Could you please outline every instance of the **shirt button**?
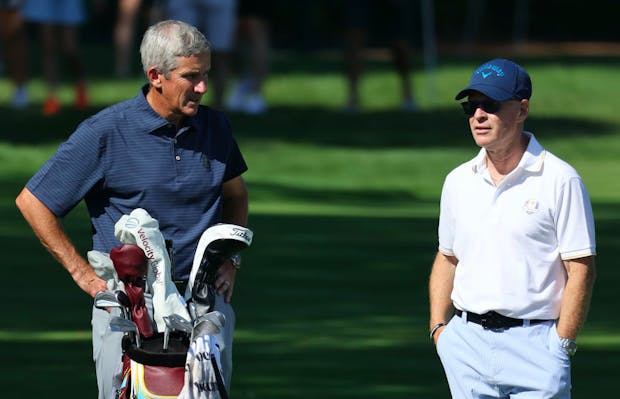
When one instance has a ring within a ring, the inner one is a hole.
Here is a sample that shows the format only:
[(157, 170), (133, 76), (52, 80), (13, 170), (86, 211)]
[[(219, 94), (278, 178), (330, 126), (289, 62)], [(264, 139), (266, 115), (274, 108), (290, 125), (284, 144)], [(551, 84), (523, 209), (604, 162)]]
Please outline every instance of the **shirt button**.
[(178, 155), (176, 155), (175, 158), (177, 161), (180, 161), (181, 157)]

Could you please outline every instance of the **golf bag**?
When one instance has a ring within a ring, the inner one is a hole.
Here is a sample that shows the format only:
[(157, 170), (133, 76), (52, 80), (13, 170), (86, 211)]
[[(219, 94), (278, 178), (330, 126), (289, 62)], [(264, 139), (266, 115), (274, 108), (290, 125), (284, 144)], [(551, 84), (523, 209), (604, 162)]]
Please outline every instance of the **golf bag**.
[[(136, 266), (143, 260), (133, 254), (133, 248), (115, 248), (110, 254), (119, 277), (131, 294), (120, 291), (99, 293), (95, 300), (95, 306), (102, 307), (120, 305), (124, 317), (113, 317), (110, 322), (111, 330), (124, 332), (122, 343), (123, 356), (122, 363), (122, 382), (116, 392), (116, 399), (168, 398), (191, 399), (228, 399), (228, 394), (221, 371), (219, 334), (223, 331), (225, 320), (223, 314), (214, 310), (215, 294), (214, 282), (217, 270), (230, 257), (251, 244), (252, 233), (249, 229), (229, 224), (218, 224), (206, 230), (201, 237), (195, 256), (185, 298), (186, 307), (182, 313), (159, 313), (166, 327), (161, 331), (153, 320), (153, 315), (145, 314), (145, 303), (141, 287), (150, 287), (142, 282), (148, 279), (143, 267)], [(145, 328), (145, 316), (151, 324)], [(144, 245), (145, 236), (139, 237)], [(135, 316), (141, 317), (140, 321), (134, 320)], [(137, 246), (132, 243), (121, 246)]]
[(126, 335), (122, 342), (123, 352), (123, 368), (122, 383), (116, 394), (117, 399), (150, 398), (155, 399), (177, 397), (183, 388), (186, 356), (189, 345), (187, 337), (176, 335), (170, 338), (167, 351), (162, 351), (164, 336), (158, 333), (150, 338), (142, 340), (139, 348), (134, 336)]

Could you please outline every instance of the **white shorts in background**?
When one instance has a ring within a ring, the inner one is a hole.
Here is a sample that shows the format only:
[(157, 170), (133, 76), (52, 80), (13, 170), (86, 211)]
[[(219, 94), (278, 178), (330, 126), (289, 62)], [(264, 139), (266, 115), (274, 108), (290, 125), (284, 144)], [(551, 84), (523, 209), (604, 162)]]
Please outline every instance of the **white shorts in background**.
[(561, 346), (555, 323), (551, 321), (520, 327), (505, 329), (485, 329), (479, 325), (454, 316), (450, 322), (442, 331), (437, 341), (437, 350), (445, 371), (453, 398), (549, 398), (566, 399), (570, 398), (571, 383), (570, 370), (570, 359)]
[(229, 51), (233, 49), (236, 26), (237, 0), (176, 0), (168, 2), (167, 11), (167, 18), (182, 21), (192, 25), (202, 32), (210, 43), (213, 51)]
[(82, 0), (25, 0), (22, 11), (22, 14), (25, 20), (30, 22), (54, 24), (65, 25), (77, 25), (82, 24), (85, 20), (85, 13)]

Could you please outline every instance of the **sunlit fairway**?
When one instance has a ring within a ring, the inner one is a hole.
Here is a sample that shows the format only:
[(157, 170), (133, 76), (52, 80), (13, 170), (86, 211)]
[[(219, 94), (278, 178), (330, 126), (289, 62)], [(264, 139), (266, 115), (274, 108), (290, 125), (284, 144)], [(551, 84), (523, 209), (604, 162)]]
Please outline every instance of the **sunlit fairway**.
[[(413, 114), (400, 112), (396, 77), (388, 63), (371, 63), (362, 83), (363, 111), (357, 115), (341, 112), (345, 85), (338, 60), (307, 56), (277, 57), (265, 89), (271, 112), (257, 116), (230, 114), (234, 131), (250, 168), (245, 177), (250, 191), (250, 226), (256, 234), (252, 247), (246, 251), (234, 296), (237, 318), (233, 398), (287, 399), (292, 398), (449, 398), (443, 370), (428, 337), (427, 281), (436, 246), (436, 227), (441, 186), (446, 172), (477, 154), (465, 120), (453, 95), (465, 84), (473, 67), (481, 61), (439, 60), (435, 91), (428, 92), (424, 72), (417, 69), (414, 78), (421, 110)], [(33, 80), (30, 87), (34, 105), (21, 113), (6, 107), (10, 88), (6, 80), (0, 80), (0, 111), (4, 120), (0, 141), (0, 251), (3, 255), (2, 321), (0, 325), (0, 383), (4, 397), (21, 398), (60, 396), (70, 398), (95, 397), (96, 387), (90, 341), (91, 300), (74, 285), (69, 275), (46, 254), (15, 208), (14, 199), (27, 180), (82, 119), (108, 104), (136, 95), (142, 78), (118, 82), (101, 75), (91, 78), (92, 108), (80, 113), (70, 110), (71, 88), (63, 85), (61, 96), (67, 109), (54, 118), (43, 118), (38, 111), (43, 97), (41, 79)], [(598, 276), (590, 316), (579, 340), (580, 347), (573, 364), (574, 398), (600, 398), (613, 396), (620, 357), (620, 319), (616, 316), (619, 269), (613, 257), (620, 249), (620, 78), (620, 58), (523, 59), (518, 60), (529, 69), (535, 87), (527, 126), (550, 151), (570, 162), (581, 174), (591, 195), (597, 224)], [(62, 222), (83, 254), (90, 248), (90, 227), (82, 204)]]

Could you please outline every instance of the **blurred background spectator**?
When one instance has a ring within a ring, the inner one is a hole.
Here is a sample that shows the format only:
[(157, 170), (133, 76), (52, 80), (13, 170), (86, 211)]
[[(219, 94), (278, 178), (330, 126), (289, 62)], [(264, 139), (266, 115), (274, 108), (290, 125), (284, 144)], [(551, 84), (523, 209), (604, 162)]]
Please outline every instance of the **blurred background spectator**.
[(211, 80), (213, 91), (213, 107), (223, 109), (227, 82), (230, 72), (231, 53), (233, 49), (236, 24), (237, 0), (169, 0), (166, 7), (166, 19), (174, 19), (188, 23), (196, 27), (204, 34), (211, 44)]
[(11, 100), (11, 106), (18, 109), (25, 108), (29, 102), (26, 85), (27, 81), (27, 43), (23, 20), (20, 12), (21, 0), (5, 0), (0, 2), (0, 35), (3, 47), (4, 62), (14, 90)]
[(267, 10), (264, 2), (258, 2), (250, 0), (239, 0), (238, 19), (235, 40), (236, 68), (238, 72), (238, 79), (226, 103), (227, 109), (234, 112), (241, 112), (251, 114), (260, 114), (267, 111), (267, 104), (262, 92), (263, 84), (269, 71), (270, 47)]
[(134, 43), (136, 39), (136, 26), (139, 13), (143, 0), (118, 0), (116, 21), (114, 29), (115, 59), (115, 76), (123, 78), (129, 77), (132, 71)]
[(47, 85), (48, 92), (44, 102), (42, 111), (44, 115), (52, 115), (58, 113), (61, 107), (57, 92), (59, 81), (59, 77), (56, 57), (59, 52), (64, 54), (67, 59), (72, 76), (75, 90), (74, 107), (79, 110), (85, 109), (88, 105), (88, 99), (83, 64), (79, 53), (78, 28), (85, 20), (84, 8), (81, 0), (24, 0), (23, 15), (25, 20), (38, 26), (42, 54), (41, 58), (43, 75)]
[(402, 98), (402, 109), (406, 111), (417, 111), (417, 105), (414, 99), (410, 75), (410, 49), (406, 32), (407, 27), (410, 22), (411, 12), (411, 1), (407, 0), (345, 0), (343, 13), (344, 17), (344, 56), (346, 73), (348, 85), (348, 95), (345, 110), (351, 112), (357, 112), (361, 105), (359, 89), (360, 81), (363, 69), (365, 44), (369, 32), (369, 19), (377, 16), (384, 15), (388, 18), (382, 25), (389, 36), (389, 45), (394, 66), (399, 78)]
[(126, 78), (132, 76), (136, 69), (140, 64), (136, 57), (138, 30), (143, 31), (147, 27), (156, 22), (162, 19), (161, 0), (118, 0), (116, 6), (116, 17), (113, 34), (115, 49), (115, 76), (121, 78)]
[[(204, 33), (214, 45), (212, 80), (208, 100), (221, 108), (223, 100), (228, 110), (253, 113), (267, 110), (264, 84), (271, 68), (300, 68), (316, 71), (314, 60), (326, 60), (329, 67), (347, 77), (343, 106), (350, 104), (353, 109), (370, 105), (372, 101), (364, 99), (364, 71), (370, 68), (392, 68), (397, 83), (398, 104), (407, 108), (409, 96), (414, 109), (417, 101), (429, 106), (438, 86), (429, 84), (439, 60), (453, 57), (478, 63), (483, 56), (539, 55), (549, 57), (578, 52), (582, 54), (620, 54), (620, 33), (615, 16), (620, 12), (620, 2), (616, 0), (595, 0), (585, 3), (574, 0), (539, 2), (514, 0), (505, 4), (482, 0), (453, 1), (447, 0), (339, 0), (259, 1), (195, 0), (214, 8), (228, 6), (228, 29)], [(182, 9), (191, 0), (115, 0), (69, 1), (82, 11), (70, 11), (81, 18), (71, 23), (74, 34), (64, 32), (66, 24), (48, 22), (29, 17), (33, 24), (23, 24), (15, 6), (20, 0), (0, 1), (1, 62), (10, 84), (6, 98), (14, 107), (22, 107), (39, 97), (32, 89), (39, 73), (37, 66), (42, 63), (42, 74), (50, 88), (45, 109), (58, 112), (59, 105), (55, 90), (59, 80), (54, 63), (59, 55), (66, 55), (67, 72), (76, 88), (76, 105), (89, 104), (85, 87), (82, 96), (77, 95), (78, 87), (84, 87), (84, 65), (88, 65), (89, 77), (131, 76), (133, 69), (140, 70), (136, 51), (125, 57), (126, 49), (137, 46), (137, 38), (150, 23), (175, 16), (166, 13), (170, 7)], [(62, 14), (67, 0), (21, 0), (22, 4), (38, 10), (50, 3), (55, 12)], [(89, 27), (80, 31), (81, 48), (89, 58), (77, 56), (77, 27), (89, 15)], [(214, 13), (207, 7), (193, 12), (191, 7), (185, 9), (192, 19)], [(218, 49), (215, 34), (227, 34), (228, 47)], [(287, 54), (300, 55), (313, 65), (293, 64)], [(226, 82), (235, 72), (237, 84), (227, 93)], [(58, 34), (45, 34), (39, 39), (41, 23)], [(404, 11), (390, 18), (393, 1)], [(393, 41), (400, 35), (405, 42), (395, 46)], [(254, 101), (242, 100), (249, 91)], [(420, 80), (413, 84), (414, 71)], [(246, 103), (259, 105), (244, 109)], [(31, 54), (27, 57), (27, 38)]]

